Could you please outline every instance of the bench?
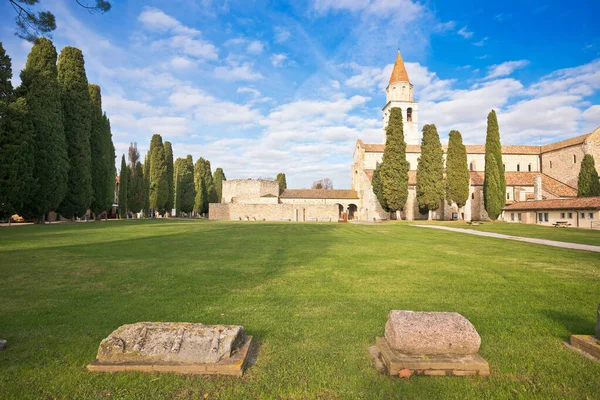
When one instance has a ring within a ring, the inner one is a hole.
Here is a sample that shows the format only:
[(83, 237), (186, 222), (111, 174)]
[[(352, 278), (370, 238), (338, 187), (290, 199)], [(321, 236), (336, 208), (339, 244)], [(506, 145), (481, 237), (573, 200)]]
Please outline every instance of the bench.
[(320, 220), (322, 222), (330, 222), (333, 220), (329, 217), (321, 217)]
[(313, 217), (309, 217), (308, 216), (307, 221), (312, 222), (317, 222), (317, 218)]
[(467, 221), (467, 225), (472, 226), (478, 226), (483, 224), (478, 221)]
[(553, 226), (559, 228), (565, 228), (571, 226), (571, 224), (566, 221), (558, 221), (554, 223)]

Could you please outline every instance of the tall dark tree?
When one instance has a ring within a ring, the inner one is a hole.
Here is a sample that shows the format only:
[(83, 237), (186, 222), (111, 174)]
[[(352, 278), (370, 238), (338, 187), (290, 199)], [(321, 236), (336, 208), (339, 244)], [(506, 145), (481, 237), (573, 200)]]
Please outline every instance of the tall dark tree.
[(28, 57), (25, 69), (21, 73), (22, 86), (17, 91), (25, 96), (29, 110), (28, 114), (34, 130), (34, 135), (31, 141), (35, 162), (33, 175), (36, 179), (37, 183), (33, 191), (32, 200), (24, 208), (24, 215), (37, 218), (42, 220), (45, 214), (58, 208), (65, 196), (67, 189), (69, 162), (63, 123), (63, 112), (61, 104), (56, 65), (57, 57), (56, 49), (50, 40), (43, 38), (36, 40)]
[(143, 170), (143, 194), (142, 209), (146, 218), (150, 213), (150, 198), (149, 200), (150, 192), (150, 163), (147, 154), (144, 159)]
[(196, 162), (194, 166), (194, 174), (195, 192), (194, 211), (199, 214), (205, 214), (208, 210), (208, 189), (206, 179), (205, 179), (207, 175), (206, 170), (206, 160), (201, 157)]
[(460, 132), (452, 130), (449, 135), (449, 140), (446, 163), (446, 198), (449, 203), (455, 202), (458, 208), (464, 207), (468, 199), (470, 187), (470, 175), (467, 162), (467, 153)]
[(444, 197), (443, 162), (443, 151), (438, 133), (435, 125), (428, 124), (423, 126), (423, 132), (421, 148), (421, 154), (418, 161), (416, 177), (416, 197), (420, 210), (428, 212), (428, 219), (431, 220), (433, 211), (439, 208)]
[(15, 212), (20, 212), (24, 205), (30, 201), (31, 188), (36, 186), (33, 176), (34, 160), (31, 144), (33, 133), (33, 127), (28, 117), (28, 107), (24, 98), (19, 98), (15, 100), (13, 88), (11, 83), (12, 73), (11, 60), (5, 51), (0, 41), (0, 218), (8, 217)]
[(165, 209), (170, 213), (174, 206), (174, 174), (173, 155), (173, 151), (171, 142), (165, 140), (164, 145), (165, 157), (165, 161), (167, 172), (167, 176), (168, 194)]
[(409, 165), (406, 159), (406, 144), (403, 131), (402, 109), (395, 107), (390, 110), (389, 122), (386, 128), (386, 146), (384, 151), (380, 176), (382, 184), (382, 192), (389, 211), (394, 212), (404, 209), (408, 196), (408, 175)]
[(580, 172), (578, 178), (578, 197), (585, 197), (600, 196), (600, 180), (598, 172), (595, 167), (595, 162), (594, 157), (590, 154), (586, 154), (582, 160)]
[(489, 216), (492, 220), (496, 220), (503, 210), (505, 203), (506, 184), (502, 157), (502, 153), (499, 128), (496, 114), (493, 109), (488, 115), (486, 141), (484, 187), (484, 206)]
[(102, 111), (101, 89), (98, 85), (88, 84), (88, 91), (91, 102), (90, 121), (91, 119), (90, 136), (92, 192), (93, 196), (91, 207), (92, 211), (98, 216), (105, 211), (109, 210), (114, 202), (115, 180), (116, 174), (115, 161), (116, 155), (111, 133), (110, 122), (107, 117)]
[(136, 143), (131, 143), (128, 150), (128, 155), (129, 163), (128, 168), (130, 172), (128, 183), (128, 200), (127, 202), (128, 208), (131, 212), (136, 213), (140, 212), (142, 208), (144, 199), (144, 182), (143, 169), (142, 165), (139, 161), (140, 157)]
[[(31, 7), (39, 3), (39, 0), (8, 0), (17, 14), (15, 20), (17, 26), (16, 35), (21, 38), (32, 42), (39, 37), (44, 35), (49, 36), (56, 28), (56, 23), (54, 15), (49, 11), (41, 11), (36, 13)], [(74, 0), (77, 4), (93, 13), (103, 13), (109, 11), (111, 7), (110, 2), (103, 0), (95, 0), (89, 3), (84, 0)]]
[(162, 141), (162, 137), (158, 134), (154, 134), (152, 137), (149, 151), (150, 173), (150, 187), (149, 194), (150, 208), (156, 210), (164, 210), (167, 204), (169, 191), (168, 184), (166, 160), (164, 146)]
[(63, 49), (58, 59), (58, 78), (63, 115), (64, 130), (68, 148), (69, 166), (67, 191), (58, 211), (65, 217), (70, 218), (84, 215), (91, 205), (93, 193), (92, 189), (90, 136), (91, 130), (91, 115), (92, 107), (88, 89), (88, 82), (85, 70), (83, 54), (79, 49), (68, 46)]
[(383, 185), (381, 179), (381, 172), (382, 164), (378, 163), (376, 168), (373, 173), (372, 180), (372, 185), (373, 191), (382, 208), (387, 212), (389, 212), (389, 208), (387, 207), (387, 203), (385, 198), (383, 194)]
[(278, 173), (276, 179), (279, 183), (279, 189), (280, 195), (287, 189), (286, 174), (281, 172), (282, 173)]
[(128, 207), (127, 203), (128, 199), (128, 182), (130, 174), (125, 158), (125, 155), (123, 155), (121, 165), (119, 179), (118, 204), (119, 210), (119, 214), (121, 218), (126, 218)]
[(220, 203), (222, 200), (222, 191), (223, 181), (226, 181), (226, 177), (222, 168), (217, 168), (214, 173), (213, 175), (213, 179), (216, 193), (216, 202)]
[(130, 169), (134, 169), (139, 161), (140, 161), (140, 156), (139, 152), (137, 148), (137, 143), (135, 142), (131, 142), (129, 147), (128, 150), (128, 157), (129, 165)]
[(175, 163), (174, 170), (175, 177), (174, 179), (176, 188), (175, 193), (175, 199), (177, 212), (191, 213), (194, 209), (195, 195), (194, 166), (191, 154), (184, 158), (178, 158)]

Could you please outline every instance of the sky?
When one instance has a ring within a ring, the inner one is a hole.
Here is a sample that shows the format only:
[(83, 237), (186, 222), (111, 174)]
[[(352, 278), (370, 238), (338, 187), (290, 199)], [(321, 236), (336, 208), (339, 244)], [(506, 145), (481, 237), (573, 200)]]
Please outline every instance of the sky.
[[(460, 131), (466, 144), (484, 144), (487, 115), (491, 109), (497, 110), (502, 144), (545, 144), (590, 132), (600, 125), (600, 27), (595, 19), (600, 13), (600, 1), (539, 1), (529, 0), (497, 2), (466, 0), (299, 0), (295, 1), (209, 0), (113, 0), (111, 12), (92, 15), (71, 0), (42, 0), (36, 10), (50, 9), (56, 16), (57, 28), (52, 37), (59, 53), (64, 46), (76, 46), (84, 52), (88, 81), (102, 86), (103, 108), (110, 118), (118, 163), (132, 141), (144, 155), (154, 133), (173, 143), (175, 157), (207, 158), (213, 168), (222, 167), (228, 179), (271, 178), (285, 171), (289, 188), (310, 187), (313, 181), (328, 176), (338, 189), (350, 187), (353, 149), (358, 138), (367, 143), (383, 143), (382, 108), (385, 104), (385, 89), (399, 47), (419, 104), (419, 125), (435, 123), (444, 145), (452, 128)], [(17, 85), (31, 45), (15, 36), (14, 12), (7, 0), (0, 0), (0, 40), (13, 61), (13, 83)]]

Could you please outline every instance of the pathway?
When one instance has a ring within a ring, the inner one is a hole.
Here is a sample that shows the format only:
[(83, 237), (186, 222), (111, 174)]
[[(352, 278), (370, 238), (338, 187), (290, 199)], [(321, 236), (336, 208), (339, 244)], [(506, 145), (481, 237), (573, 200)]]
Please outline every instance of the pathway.
[(523, 237), (474, 230), (435, 225), (411, 225), (416, 227), (437, 229), (463, 233), (481, 236), (512, 240), (545, 245), (564, 248), (596, 252), (600, 252), (600, 246), (589, 245), (574, 243), (542, 239)]

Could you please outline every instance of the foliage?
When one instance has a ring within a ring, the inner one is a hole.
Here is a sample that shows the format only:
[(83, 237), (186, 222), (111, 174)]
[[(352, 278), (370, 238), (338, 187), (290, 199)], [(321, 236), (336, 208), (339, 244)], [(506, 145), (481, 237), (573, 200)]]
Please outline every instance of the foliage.
[(84, 215), (91, 205), (93, 193), (92, 188), (90, 135), (91, 131), (91, 101), (88, 89), (88, 82), (85, 70), (83, 54), (79, 49), (68, 46), (63, 49), (58, 59), (58, 78), (63, 115), (64, 132), (68, 148), (69, 166), (67, 192), (58, 210), (60, 214), (67, 218)]
[(389, 212), (389, 208), (387, 207), (387, 203), (385, 198), (383, 194), (383, 185), (381, 179), (381, 172), (382, 164), (378, 163), (376, 168), (373, 173), (372, 181), (372, 185), (373, 191), (382, 208), (387, 212)]
[(227, 180), (223, 170), (222, 168), (217, 168), (214, 173), (213, 176), (213, 180), (215, 188), (216, 194), (216, 202), (219, 203), (222, 201), (222, 191), (223, 181)]
[(129, 168), (125, 160), (125, 155), (122, 155), (121, 167), (120, 170), (119, 181), (118, 200), (119, 214), (121, 218), (126, 218), (128, 207), (128, 182), (130, 174)]
[(130, 173), (128, 180), (128, 198), (127, 202), (128, 208), (131, 212), (135, 213), (139, 213), (142, 209), (144, 202), (144, 182), (143, 167), (141, 162), (137, 161), (134, 168), (131, 167), (131, 162), (128, 166)]
[(67, 191), (69, 161), (63, 123), (63, 112), (61, 104), (56, 65), (57, 57), (56, 49), (50, 40), (42, 38), (36, 41), (29, 54), (25, 68), (21, 73), (22, 86), (17, 91), (26, 98), (29, 109), (28, 115), (34, 129), (31, 144), (33, 149), (34, 165), (34, 170), (33, 174), (37, 183), (33, 190), (30, 202), (24, 206), (23, 215), (30, 217), (37, 217), (41, 220), (46, 213), (57, 209), (64, 198)]
[(468, 166), (466, 149), (462, 141), (462, 137), (459, 131), (452, 130), (449, 135), (449, 139), (446, 163), (446, 198), (450, 203), (454, 202), (460, 208), (464, 207), (468, 199), (470, 187), (470, 175)]
[[(51, 36), (51, 34), (56, 28), (56, 23), (55, 16), (49, 11), (41, 11), (37, 13), (30, 7), (39, 3), (39, 0), (8, 0), (17, 14), (15, 21), (17, 26), (16, 35), (21, 38), (32, 42), (42, 35)], [(98, 12), (103, 13), (109, 11), (111, 7), (110, 2), (103, 0), (93, 0), (95, 5), (91, 5), (82, 0), (75, 0), (77, 4), (91, 12)]]
[(383, 196), (388, 209), (393, 212), (404, 209), (408, 196), (408, 175), (409, 165), (406, 159), (406, 143), (404, 138), (403, 129), (402, 112), (400, 108), (395, 107), (390, 110), (390, 115), (388, 124), (386, 128), (386, 146), (384, 151), (380, 176), (382, 187)]
[(580, 172), (578, 178), (578, 197), (585, 197), (600, 196), (600, 180), (598, 172), (596, 169), (594, 157), (590, 154), (586, 154), (582, 160)]
[(279, 194), (281, 195), (287, 188), (287, 184), (286, 177), (285, 173), (281, 172), (282, 173), (278, 173), (276, 179), (279, 183)]
[(420, 209), (429, 211), (438, 210), (444, 197), (444, 181), (443, 176), (444, 170), (443, 151), (438, 133), (435, 125), (428, 124), (423, 126), (423, 133), (421, 149), (421, 154), (418, 161), (416, 176), (416, 198)]
[(207, 214), (209, 210), (209, 203), (213, 203), (217, 202), (217, 194), (215, 189), (211, 171), (211, 167), (209, 161), (201, 157), (197, 161), (194, 168), (194, 175), (196, 198), (194, 204), (194, 211), (200, 214)]
[(98, 85), (90, 84), (88, 87), (88, 91), (91, 101), (91, 127), (90, 136), (92, 189), (93, 197), (91, 205), (92, 211), (97, 215), (110, 209), (114, 201), (115, 181), (116, 174), (115, 161), (116, 156), (111, 131), (110, 122), (106, 115), (102, 112), (101, 89)]
[(169, 189), (168, 187), (167, 170), (165, 152), (161, 136), (155, 133), (152, 137), (149, 152), (150, 171), (149, 202), (150, 208), (154, 210), (164, 210), (168, 200)]
[(505, 205), (506, 185), (500, 138), (500, 134), (496, 114), (493, 109), (488, 116), (486, 140), (485, 165), (484, 188), (484, 206), (489, 216), (492, 220), (496, 220), (501, 213)]
[(168, 193), (165, 208), (170, 214), (174, 206), (174, 174), (173, 155), (173, 151), (171, 142), (165, 140), (164, 145), (165, 157), (165, 161), (167, 173), (167, 179)]
[(149, 198), (150, 190), (150, 164), (147, 153), (144, 159), (143, 170), (143, 194), (142, 209), (145, 215), (148, 216), (150, 212), (150, 202)]
[(331, 179), (329, 178), (323, 178), (316, 181), (312, 183), (312, 189), (333, 189), (333, 183)]

